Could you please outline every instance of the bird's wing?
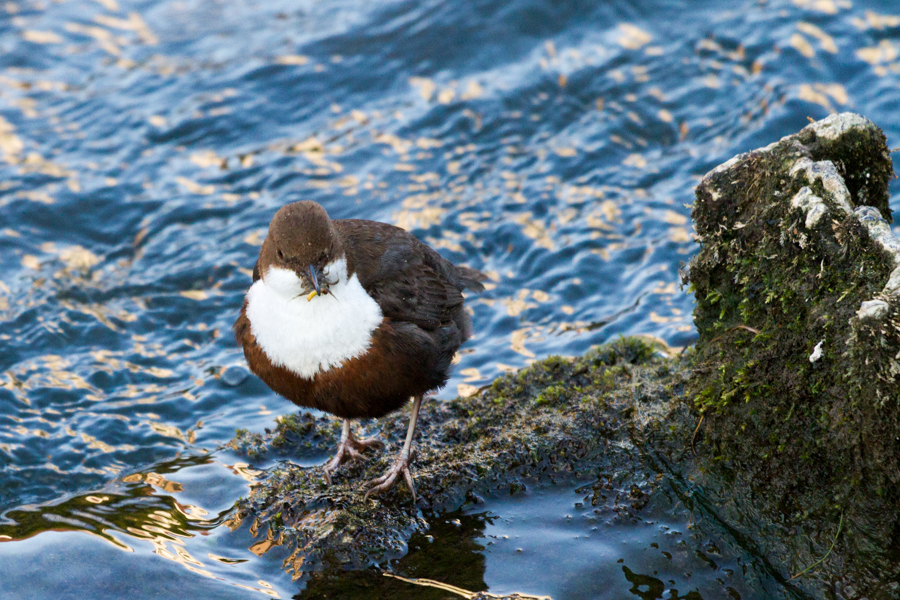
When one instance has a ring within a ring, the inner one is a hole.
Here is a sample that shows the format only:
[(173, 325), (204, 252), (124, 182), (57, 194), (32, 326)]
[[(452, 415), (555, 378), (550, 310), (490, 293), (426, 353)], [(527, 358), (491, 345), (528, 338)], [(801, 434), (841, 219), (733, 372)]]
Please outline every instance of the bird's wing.
[(473, 270), (467, 268), (464, 274), (458, 268), (402, 229), (380, 222), (357, 220), (335, 220), (334, 224), (342, 234), (349, 265), (367, 292), (379, 305), (384, 315), (392, 320), (413, 323), (427, 330), (434, 330), (449, 323), (461, 309), (463, 298), (461, 290), (465, 288)]

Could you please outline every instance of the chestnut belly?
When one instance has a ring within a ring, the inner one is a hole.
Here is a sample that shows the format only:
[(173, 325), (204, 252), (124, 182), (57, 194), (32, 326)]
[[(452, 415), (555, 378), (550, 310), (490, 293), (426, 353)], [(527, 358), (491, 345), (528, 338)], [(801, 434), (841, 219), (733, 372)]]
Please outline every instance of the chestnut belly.
[(371, 346), (361, 355), (345, 361), (338, 367), (316, 373), (312, 378), (304, 378), (284, 367), (273, 364), (257, 343), (250, 330), (249, 323), (243, 315), (235, 327), (251, 370), (263, 380), (272, 390), (300, 406), (322, 410), (343, 418), (377, 418), (402, 407), (411, 397), (423, 394), (446, 383), (452, 358), (461, 343), (460, 335), (446, 329), (429, 333), (412, 324), (385, 319), (373, 333)]

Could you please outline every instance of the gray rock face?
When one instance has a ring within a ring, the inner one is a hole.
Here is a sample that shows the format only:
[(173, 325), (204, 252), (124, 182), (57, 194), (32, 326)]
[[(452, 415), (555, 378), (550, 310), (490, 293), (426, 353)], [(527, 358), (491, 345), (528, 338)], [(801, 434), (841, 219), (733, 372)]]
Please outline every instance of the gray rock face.
[(854, 212), (858, 219), (866, 228), (872, 240), (883, 249), (888, 261), (895, 267), (889, 276), (882, 293), (888, 296), (895, 296), (900, 294), (900, 241), (893, 233), (887, 221), (883, 219), (879, 212), (870, 206), (862, 206), (856, 208)]
[(833, 141), (839, 141), (845, 134), (854, 132), (856, 130), (864, 130), (873, 126), (872, 122), (860, 115), (852, 113), (843, 113), (839, 114), (833, 114), (821, 120), (811, 124), (807, 128), (821, 138)]
[(857, 317), (861, 320), (870, 319), (881, 320), (890, 314), (890, 305), (883, 300), (871, 300), (862, 302), (860, 308), (857, 312)]

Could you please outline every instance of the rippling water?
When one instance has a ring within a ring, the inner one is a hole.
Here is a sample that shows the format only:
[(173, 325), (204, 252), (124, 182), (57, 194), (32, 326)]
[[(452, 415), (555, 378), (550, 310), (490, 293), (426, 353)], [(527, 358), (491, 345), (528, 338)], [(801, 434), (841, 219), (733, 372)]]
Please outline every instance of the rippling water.
[[(281, 573), (277, 550), (264, 555), (245, 530), (233, 533), (222, 524), (233, 501), (246, 491), (254, 472), (221, 447), (239, 426), (258, 431), (294, 408), (248, 374), (230, 331), (269, 219), (278, 206), (297, 199), (319, 200), (334, 217), (375, 218), (405, 227), (452, 259), (490, 273), (489, 292), (470, 301), (478, 334), (465, 348), (444, 396), (469, 393), (502, 372), (552, 353), (575, 354), (620, 334), (652, 334), (677, 347), (692, 342), (691, 299), (677, 284), (678, 265), (695, 251), (687, 205), (699, 176), (738, 152), (768, 143), (834, 111), (853, 110), (877, 122), (895, 145), (900, 134), (900, 11), (893, 1), (810, 0), (554, 2), (292, 1), (6, 1), (0, 7), (0, 508), (0, 595), (11, 597), (245, 597), (249, 594), (289, 597), (301, 588)], [(525, 567), (518, 586), (563, 598), (655, 596), (654, 584), (633, 582), (620, 568), (596, 589), (527, 580), (544, 546), (563, 542), (498, 500), (493, 510), (533, 553), (514, 558)], [(649, 535), (638, 535), (605, 554), (587, 542), (572, 546), (593, 559), (567, 563), (579, 582), (622, 559), (632, 575), (645, 565)], [(524, 512), (547, 516), (547, 529), (581, 499), (574, 491), (532, 496)], [(481, 545), (483, 587), (506, 590), (513, 559)], [(681, 587), (711, 598), (721, 591), (720, 565), (708, 577)], [(686, 531), (692, 516), (676, 512), (670, 527)], [(763, 575), (744, 599), (773, 585)]]

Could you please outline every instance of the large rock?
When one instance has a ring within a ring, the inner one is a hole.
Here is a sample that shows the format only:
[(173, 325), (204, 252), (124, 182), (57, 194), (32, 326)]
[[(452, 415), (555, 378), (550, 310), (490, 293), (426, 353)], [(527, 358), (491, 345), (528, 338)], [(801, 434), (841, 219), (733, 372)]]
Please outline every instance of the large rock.
[[(757, 506), (737, 508), (735, 514), (763, 511), (756, 524), (777, 523), (784, 527), (811, 527), (834, 532), (840, 522), (844, 532), (831, 558), (862, 574), (875, 568), (878, 576), (860, 575), (855, 584), (883, 594), (900, 573), (891, 548), (900, 529), (900, 292), (900, 243), (890, 231), (887, 184), (893, 169), (883, 133), (873, 123), (855, 114), (833, 115), (763, 149), (740, 155), (710, 172), (698, 187), (693, 214), (701, 248), (685, 272), (697, 298), (695, 321), (699, 331), (690, 399), (705, 419), (701, 430), (709, 452), (754, 493)], [(788, 556), (793, 553), (790, 540), (781, 540)]]

